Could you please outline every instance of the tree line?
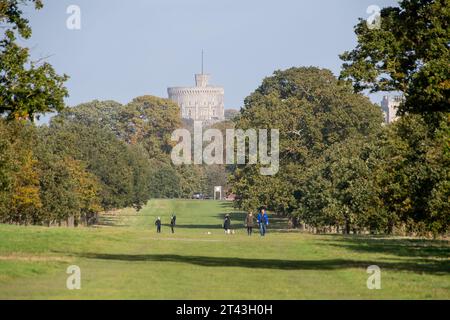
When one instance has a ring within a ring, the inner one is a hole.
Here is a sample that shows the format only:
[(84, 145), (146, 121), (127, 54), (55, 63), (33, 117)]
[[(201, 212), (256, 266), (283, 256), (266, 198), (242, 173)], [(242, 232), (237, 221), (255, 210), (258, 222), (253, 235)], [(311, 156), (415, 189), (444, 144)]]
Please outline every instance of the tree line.
[(150, 198), (190, 198), (195, 191), (212, 195), (213, 186), (221, 182), (226, 184), (226, 174), (223, 167), (189, 166), (173, 166), (170, 157), (171, 145), (170, 136), (173, 131), (182, 126), (178, 106), (169, 100), (150, 96), (143, 96), (135, 99), (125, 106), (113, 101), (96, 101), (65, 109), (52, 119), (49, 125), (37, 126), (28, 120), (0, 121), (0, 174), (0, 221), (6, 223), (52, 225), (88, 225), (96, 222), (99, 212), (134, 206), (139, 211)]
[[(448, 0), (399, 1), (399, 7), (388, 7), (381, 11), (381, 28), (371, 29), (362, 18), (355, 29), (358, 40), (356, 48), (341, 55), (343, 66), (340, 77), (336, 78), (331, 71), (312, 67), (277, 71), (263, 82), (245, 101), (244, 106), (235, 122), (239, 128), (280, 128), (280, 173), (273, 177), (260, 176), (256, 167), (238, 166), (229, 180), (238, 198), (236, 205), (242, 209), (253, 210), (263, 204), (273, 211), (291, 218), (295, 225), (306, 226), (318, 232), (371, 233), (388, 233), (438, 236), (448, 232), (450, 221), (450, 72), (449, 64), (450, 4)], [(400, 120), (388, 125), (383, 124), (381, 109), (361, 94), (366, 92), (395, 91), (404, 95), (404, 100), (399, 109)]]
[[(178, 106), (168, 100), (150, 96), (137, 97), (125, 106), (113, 101), (94, 101), (71, 108), (65, 107), (64, 99), (69, 95), (64, 83), (70, 78), (66, 75), (59, 75), (48, 62), (31, 60), (28, 49), (20, 46), (17, 41), (18, 36), (27, 39), (33, 34), (28, 21), (23, 14), (23, 8), (27, 5), (32, 5), (38, 10), (44, 6), (42, 0), (9, 0), (0, 2), (0, 21), (3, 33), (0, 43), (0, 223), (51, 225), (88, 225), (96, 222), (99, 212), (127, 207), (134, 207), (139, 210), (151, 198), (188, 198), (195, 192), (207, 193), (218, 179), (226, 182), (225, 168), (183, 167), (173, 167), (169, 156), (172, 145), (170, 138), (172, 131), (183, 126)], [(48, 126), (35, 126), (35, 119), (45, 112), (58, 112)]]

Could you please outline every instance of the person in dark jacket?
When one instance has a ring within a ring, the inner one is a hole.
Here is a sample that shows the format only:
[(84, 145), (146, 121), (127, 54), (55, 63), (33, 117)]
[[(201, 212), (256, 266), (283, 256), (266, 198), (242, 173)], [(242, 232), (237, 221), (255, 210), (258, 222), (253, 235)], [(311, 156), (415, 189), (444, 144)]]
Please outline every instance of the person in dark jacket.
[(174, 227), (176, 224), (176, 215), (174, 212), (172, 216), (174, 223)]
[(254, 219), (253, 212), (249, 212), (246, 217), (245, 221), (245, 225), (247, 229), (248, 236), (251, 236), (252, 234), (253, 229), (255, 220)]
[(229, 215), (227, 214), (225, 217), (223, 227), (225, 231), (226, 234), (230, 234), (231, 228), (231, 219)]
[(157, 233), (161, 233), (161, 223), (162, 225), (161, 220), (161, 219), (159, 216), (155, 222), (155, 224), (157, 228)]
[(174, 233), (174, 230), (176, 218), (174, 215), (172, 215), (170, 223), (172, 233)]
[(260, 231), (261, 236), (265, 236), (266, 232), (266, 229), (269, 224), (269, 221), (267, 213), (265, 208), (262, 208), (260, 212), (257, 217), (257, 221), (259, 225)]

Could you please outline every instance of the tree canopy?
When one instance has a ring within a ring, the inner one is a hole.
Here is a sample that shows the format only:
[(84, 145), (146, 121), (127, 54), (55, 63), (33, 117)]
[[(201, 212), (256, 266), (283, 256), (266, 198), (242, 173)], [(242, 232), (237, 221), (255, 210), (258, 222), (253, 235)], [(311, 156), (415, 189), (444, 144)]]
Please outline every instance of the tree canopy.
[(398, 91), (404, 94), (406, 98), (405, 102), (400, 109), (401, 113), (409, 112), (413, 113), (428, 114), (438, 111), (450, 111), (450, 70), (449, 66), (450, 56), (449, 42), (450, 36), (450, 0), (401, 0), (398, 7), (388, 7), (381, 10), (381, 28), (369, 28), (365, 20), (361, 19), (355, 28), (358, 41), (356, 48), (342, 54), (340, 58), (344, 61), (341, 78), (351, 82), (357, 92), (367, 89), (372, 92), (385, 91)]
[(274, 177), (261, 177), (255, 167), (250, 166), (238, 167), (232, 180), (234, 193), (238, 195), (238, 205), (246, 209), (254, 209), (259, 205), (264, 204), (280, 213), (291, 214), (303, 208), (299, 203), (304, 197), (303, 185), (307, 176), (328, 149), (334, 145), (355, 137), (367, 137), (376, 133), (381, 129), (382, 118), (380, 109), (374, 105), (364, 96), (353, 93), (352, 88), (338, 81), (329, 70), (310, 67), (311, 68), (292, 68), (285, 71), (276, 71), (272, 77), (266, 78), (258, 89), (246, 99), (240, 115), (236, 121), (236, 127), (244, 129), (253, 128), (272, 128), (280, 130), (280, 172)]
[(40, 0), (21, 1), (17, 0), (1, 0), (0, 5), (0, 24), (4, 28), (4, 33), (0, 40), (0, 115), (5, 114), (8, 119), (29, 119), (33, 121), (36, 114), (62, 110), (64, 106), (64, 98), (68, 96), (68, 92), (64, 85), (68, 78), (66, 75), (59, 76), (52, 66), (44, 61), (30, 61), (29, 49), (20, 47), (16, 40), (17, 34), (26, 39), (31, 38), (31, 30), (28, 20), (23, 17), (22, 6), (28, 3), (33, 3), (36, 9), (41, 9), (43, 5)]

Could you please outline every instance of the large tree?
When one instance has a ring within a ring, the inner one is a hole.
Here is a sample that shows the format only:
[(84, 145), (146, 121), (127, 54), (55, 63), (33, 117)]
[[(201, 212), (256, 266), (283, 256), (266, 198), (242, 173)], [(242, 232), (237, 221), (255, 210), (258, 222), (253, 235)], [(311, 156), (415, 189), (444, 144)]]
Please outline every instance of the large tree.
[(63, 83), (69, 78), (65, 75), (59, 76), (50, 64), (44, 61), (31, 61), (28, 49), (18, 45), (16, 39), (18, 35), (26, 39), (31, 38), (31, 30), (28, 20), (24, 18), (21, 7), (29, 3), (34, 4), (36, 9), (41, 9), (43, 5), (41, 0), (0, 0), (0, 25), (4, 31), (0, 39), (0, 116), (5, 116), (9, 119), (34, 119), (35, 114), (62, 110), (64, 106), (64, 98), (69, 95)]
[(30, 224), (35, 220), (35, 215), (37, 211), (42, 205), (39, 195), (39, 176), (37, 172), (37, 162), (33, 148), (36, 142), (35, 135), (35, 128), (25, 123), (17, 122), (12, 122), (8, 123), (4, 119), (0, 119), (0, 221), (11, 223)]
[(66, 121), (79, 123), (88, 126), (99, 126), (115, 133), (119, 137), (121, 136), (119, 119), (120, 121), (120, 114), (123, 108), (123, 105), (115, 101), (110, 100), (106, 101), (94, 100), (90, 102), (80, 104), (74, 107), (69, 107), (60, 112), (55, 118), (62, 119)]
[(181, 127), (181, 118), (179, 108), (176, 104), (169, 100), (152, 96), (143, 96), (136, 98), (122, 109), (120, 113), (120, 117), (121, 131), (126, 142), (132, 144), (142, 144), (148, 152), (150, 158), (165, 158), (170, 153), (172, 146), (171, 135), (174, 130)]
[(255, 209), (261, 205), (267, 205), (270, 209), (283, 214), (300, 214), (305, 207), (303, 202), (308, 195), (305, 189), (307, 179), (314, 173), (316, 161), (332, 146), (355, 137), (366, 138), (375, 134), (381, 129), (382, 118), (380, 109), (371, 103), (368, 98), (354, 93), (351, 87), (338, 81), (330, 71), (311, 67), (309, 68), (293, 68), (283, 71), (278, 71), (272, 76), (265, 79), (260, 87), (245, 100), (245, 105), (236, 121), (236, 128), (249, 129), (280, 129), (280, 172), (275, 176), (261, 176), (256, 166), (238, 166), (231, 180), (233, 190), (238, 196), (237, 204), (244, 209)]
[(400, 109), (401, 114), (405, 112), (427, 114), (436, 111), (450, 111), (450, 14), (450, 0), (401, 0), (398, 7), (388, 7), (381, 10), (381, 28), (370, 28), (362, 18), (355, 28), (358, 41), (356, 48), (341, 55), (344, 62), (341, 78), (350, 81), (357, 92), (368, 89), (372, 92), (385, 91), (399, 91), (405, 95), (405, 102)]
[(420, 115), (408, 114), (387, 128), (387, 135), (384, 141), (379, 141), (382, 152), (379, 158), (381, 162), (380, 170), (374, 173), (373, 177), (380, 186), (380, 196), (387, 213), (390, 232), (394, 226), (400, 226), (407, 232), (423, 234), (431, 233), (435, 235), (445, 233), (450, 225), (450, 179), (449, 126), (444, 124), (434, 134), (430, 133), (428, 125)]
[(449, 219), (450, 185), (449, 166), (450, 156), (448, 152), (449, 145), (448, 134), (450, 117), (450, 0), (401, 0), (398, 7), (387, 7), (382, 10), (380, 28), (369, 28), (366, 21), (360, 20), (355, 29), (358, 43), (355, 49), (344, 53), (341, 57), (344, 61), (341, 78), (350, 82), (357, 92), (368, 89), (372, 92), (383, 91), (400, 91), (404, 96), (404, 101), (400, 107), (401, 119), (389, 127), (384, 146), (379, 145), (383, 152), (381, 169), (373, 175), (381, 187), (380, 196), (387, 214), (388, 228), (390, 232), (396, 226), (400, 226), (408, 232), (437, 234), (445, 232), (450, 224)]

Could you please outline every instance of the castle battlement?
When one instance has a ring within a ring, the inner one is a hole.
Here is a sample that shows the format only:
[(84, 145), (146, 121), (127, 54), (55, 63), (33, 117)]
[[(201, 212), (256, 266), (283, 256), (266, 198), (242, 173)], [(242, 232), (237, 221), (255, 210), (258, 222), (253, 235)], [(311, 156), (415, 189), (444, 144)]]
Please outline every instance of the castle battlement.
[(224, 94), (224, 89), (221, 87), (208, 87), (204, 88), (190, 87), (172, 87), (168, 89), (169, 96), (171, 94), (189, 94), (208, 93), (220, 93)]
[(223, 121), (225, 119), (224, 112), (224, 88), (217, 86), (210, 86), (209, 83), (210, 74), (195, 74), (195, 86), (191, 87), (172, 87), (168, 88), (168, 93), (169, 99), (173, 101), (179, 105), (182, 118), (196, 121), (213, 122)]

